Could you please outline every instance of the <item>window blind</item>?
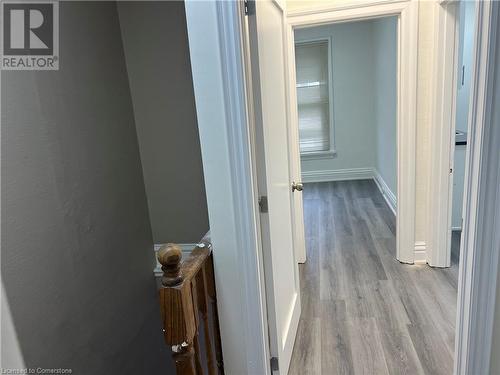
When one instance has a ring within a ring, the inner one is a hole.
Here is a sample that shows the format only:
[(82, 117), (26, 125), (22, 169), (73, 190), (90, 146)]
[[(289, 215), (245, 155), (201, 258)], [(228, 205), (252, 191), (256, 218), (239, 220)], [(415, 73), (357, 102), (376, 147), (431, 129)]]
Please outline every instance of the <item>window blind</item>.
[(296, 73), (298, 114), (299, 126), (300, 148), (301, 153), (324, 151), (330, 150), (329, 88), (328, 59), (328, 41), (324, 41), (310, 42), (297, 44), (295, 49), (296, 57)]

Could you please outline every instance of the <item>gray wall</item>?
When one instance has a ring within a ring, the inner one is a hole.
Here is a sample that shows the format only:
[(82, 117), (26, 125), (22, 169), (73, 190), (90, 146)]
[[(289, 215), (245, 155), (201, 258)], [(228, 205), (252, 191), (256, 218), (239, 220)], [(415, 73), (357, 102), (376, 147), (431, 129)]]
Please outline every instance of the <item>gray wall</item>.
[[(2, 71), (1, 185), (2, 191), (2, 282), (12, 315), (13, 326), (1, 330), (14, 328), (26, 367), (71, 367), (76, 374), (167, 374), (170, 355), (161, 335), (158, 302), (152, 270), (154, 265), (151, 234), (132, 108), (122, 47), (116, 4), (109, 2), (60, 2), (60, 70), (51, 72)], [(5, 357), (2, 366), (9, 367)]]
[(207, 232), (209, 227), (193, 88), (186, 25), (184, 5), (183, 1), (163, 2), (137, 1), (130, 2), (118, 2), (120, 21), (136, 124), (154, 242), (159, 243), (171, 242), (190, 243), (197, 242)]
[(375, 96), (376, 132), (376, 154), (375, 167), (392, 192), (397, 195), (397, 72), (397, 17), (392, 17), (373, 21), (373, 33), (375, 64), (375, 75), (374, 73), (376, 91)]
[(297, 30), (295, 34), (295, 41), (312, 39), (317, 37), (332, 36), (332, 53), (334, 116), (334, 140), (336, 156), (330, 159), (308, 160), (302, 160), (302, 172), (372, 167), (376, 154), (374, 141), (375, 137), (374, 110), (373, 50), (372, 45), (372, 21), (365, 21), (323, 26)]

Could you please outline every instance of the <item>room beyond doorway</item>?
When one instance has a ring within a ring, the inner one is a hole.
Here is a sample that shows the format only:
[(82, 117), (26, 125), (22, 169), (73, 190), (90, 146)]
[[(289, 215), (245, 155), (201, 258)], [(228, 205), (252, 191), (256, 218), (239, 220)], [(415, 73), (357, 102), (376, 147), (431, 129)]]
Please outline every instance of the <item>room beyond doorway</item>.
[[(404, 13), (384, 11), (369, 19), (354, 15), (346, 21), (345, 15), (335, 12), (325, 12), (325, 18), (317, 19), (311, 15), (300, 15), (289, 17), (291, 39), (289, 56), (293, 69), (290, 73), (290, 85), (295, 89), (290, 92), (292, 133), (296, 125), (300, 140), (301, 177), (303, 182), (316, 182), (363, 179), (375, 179), (385, 198), (396, 214), (396, 258), (403, 263), (425, 262), (425, 254), (421, 254), (415, 243), (415, 174), (416, 74), (416, 66), (411, 46), (416, 44), (416, 32), (411, 23), (413, 7)], [(309, 69), (307, 65), (327, 50), (329, 61), (326, 65), (331, 70), (327, 74)], [(313, 128), (310, 124), (319, 118), (322, 123), (329, 123), (328, 129)], [(329, 102), (314, 114), (310, 109), (311, 105), (318, 105), (322, 102)], [(308, 257), (298, 249), (296, 257), (302, 263)], [(317, 94), (306, 94), (315, 87), (319, 85)], [(329, 85), (325, 89), (321, 87), (327, 76)], [(300, 127), (301, 122), (310, 128)], [(312, 51), (303, 53), (306, 47)], [(314, 151), (311, 146), (318, 146)]]
[(311, 182), (366, 179), (374, 179), (393, 214), (397, 213), (397, 191), (398, 155), (397, 151), (398, 87), (397, 79), (398, 47), (398, 17), (385, 17), (379, 19), (323, 25), (299, 29), (294, 32), (295, 42), (295, 62), (298, 121), (302, 182)]
[(302, 180), (306, 182), (376, 178), (389, 205), (396, 213), (397, 199), (397, 114), (398, 86), (397, 82), (398, 46), (397, 17), (385, 17), (379, 19), (324, 25), (299, 29), (294, 32), (295, 41), (296, 83)]

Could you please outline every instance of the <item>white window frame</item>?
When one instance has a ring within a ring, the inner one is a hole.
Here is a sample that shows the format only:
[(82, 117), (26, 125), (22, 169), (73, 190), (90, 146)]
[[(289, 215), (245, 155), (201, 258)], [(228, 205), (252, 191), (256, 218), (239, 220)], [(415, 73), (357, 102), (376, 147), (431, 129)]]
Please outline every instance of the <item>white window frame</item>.
[[(333, 92), (334, 94), (333, 85), (333, 80), (332, 37), (330, 36), (323, 37), (311, 38), (296, 40), (295, 42), (295, 46), (322, 42), (327, 42), (328, 50), (328, 60), (327, 64), (328, 68), (328, 97), (329, 119), (329, 149), (324, 151), (299, 152), (301, 160), (308, 160), (329, 159), (335, 157), (336, 153), (334, 139), (335, 139), (334, 132), (334, 113)], [(297, 119), (298, 117), (298, 102), (297, 104)], [(297, 91), (296, 84), (293, 90)]]

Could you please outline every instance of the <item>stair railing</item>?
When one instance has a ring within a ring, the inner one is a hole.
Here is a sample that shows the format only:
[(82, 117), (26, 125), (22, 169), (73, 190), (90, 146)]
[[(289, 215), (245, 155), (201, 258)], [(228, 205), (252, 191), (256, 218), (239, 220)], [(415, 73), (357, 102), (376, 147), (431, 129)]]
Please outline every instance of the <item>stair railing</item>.
[[(159, 293), (161, 316), (163, 323), (163, 330), (165, 341), (171, 348), (177, 374), (182, 375), (200, 375), (205, 373), (205, 368), (209, 375), (224, 374), (223, 365), (215, 286), (212, 250), (211, 243), (205, 238), (192, 251), (184, 262), (182, 259), (182, 250), (177, 244), (167, 244), (160, 248), (157, 254), (158, 260), (162, 266), (163, 276)], [(203, 337), (204, 357), (200, 349), (200, 316), (203, 330)]]

